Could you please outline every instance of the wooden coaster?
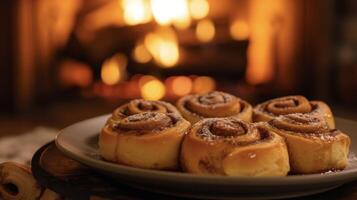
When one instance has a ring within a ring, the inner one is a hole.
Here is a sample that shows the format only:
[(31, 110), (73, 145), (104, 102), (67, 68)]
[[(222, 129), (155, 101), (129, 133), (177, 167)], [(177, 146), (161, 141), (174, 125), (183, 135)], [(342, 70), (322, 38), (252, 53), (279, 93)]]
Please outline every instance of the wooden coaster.
[(67, 157), (57, 149), (54, 142), (52, 142), (40, 148), (35, 154), (32, 159), (32, 171), (35, 178), (41, 185), (52, 190), (69, 199), (83, 200), (92, 199), (125, 199), (129, 200), (146, 199), (172, 199), (173, 197), (148, 192), (136, 189), (133, 188), (108, 177), (102, 175), (72, 159)]

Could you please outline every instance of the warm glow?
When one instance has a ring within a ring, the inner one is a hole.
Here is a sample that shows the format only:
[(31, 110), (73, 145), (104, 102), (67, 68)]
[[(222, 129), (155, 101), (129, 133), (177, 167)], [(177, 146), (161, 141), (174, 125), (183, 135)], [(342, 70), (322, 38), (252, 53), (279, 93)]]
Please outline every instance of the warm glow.
[(209, 12), (209, 5), (207, 1), (208, 0), (191, 0), (189, 5), (190, 11), (192, 18), (197, 19), (201, 19), (207, 16)]
[(230, 28), (230, 33), (232, 38), (236, 40), (244, 40), (248, 38), (249, 34), (249, 29), (247, 23), (243, 21), (239, 20), (235, 20), (231, 25)]
[(151, 7), (154, 18), (160, 25), (164, 25), (173, 24), (178, 28), (186, 28), (190, 25), (191, 21), (191, 20), (188, 8), (187, 0), (151, 0)]
[(162, 25), (166, 25), (170, 23), (171, 22), (172, 14), (173, 10), (176, 9), (172, 6), (175, 5), (170, 2), (172, 1), (164, 0), (151, 0), (151, 7), (153, 14), (154, 17), (157, 22)]
[(151, 75), (143, 75), (145, 76), (141, 76), (138, 81), (139, 87), (142, 88), (142, 86), (146, 84), (148, 82), (152, 80), (156, 80), (157, 78)]
[(124, 68), (126, 67), (127, 63), (127, 59), (125, 55), (121, 54), (117, 54), (112, 57), (104, 61), (101, 71), (101, 77), (103, 82), (108, 85), (113, 85), (117, 83), (122, 79)]
[(168, 28), (162, 28), (153, 33), (149, 33), (145, 38), (145, 46), (158, 64), (163, 67), (172, 67), (177, 64), (177, 63), (179, 59), (179, 50), (177, 38), (175, 33), (172, 29)]
[(215, 34), (215, 28), (214, 23), (210, 20), (203, 20), (199, 22), (198, 23), (196, 29), (196, 35), (199, 41), (204, 42), (208, 42), (212, 40), (214, 38)]
[(73, 86), (86, 87), (90, 85), (92, 81), (93, 77), (93, 75), (90, 66), (87, 65), (73, 60), (66, 60), (62, 62), (61, 61), (58, 74), (60, 82), (61, 85), (67, 87)]
[(165, 87), (163, 83), (161, 81), (157, 80), (151, 80), (146, 83), (140, 88), (142, 98), (148, 100), (158, 100), (162, 98), (165, 94)]
[(190, 78), (184, 76), (181, 76), (174, 78), (172, 82), (172, 91), (175, 95), (180, 96), (186, 95), (190, 93), (192, 89), (192, 82)]
[(149, 62), (152, 58), (152, 57), (144, 45), (145, 44), (139, 43), (138, 43), (134, 49), (133, 52), (132, 56), (135, 61), (139, 63), (145, 63)]
[[(248, 50), (248, 66), (246, 74), (246, 78), (248, 83), (254, 85), (266, 83), (272, 80), (274, 71), (274, 51), (271, 50), (275, 48), (273, 41), (273, 28), (271, 23), (267, 18), (273, 18), (275, 10), (280, 9), (279, 7), (280, 1), (261, 1), (255, 0), (251, 2), (252, 7), (250, 11), (251, 15), (249, 20), (250, 38), (250, 42)], [(286, 51), (290, 51), (287, 48)]]
[(206, 76), (202, 76), (195, 79), (194, 78), (193, 85), (193, 89), (194, 93), (196, 93), (200, 94), (209, 92), (215, 90), (216, 86), (215, 80), (212, 78)]
[(151, 12), (149, 2), (146, 0), (121, 0), (121, 4), (123, 9), (123, 14), (125, 23), (129, 25), (135, 25), (137, 24), (149, 22), (151, 19)]
[(173, 17), (172, 21), (176, 28), (183, 29), (185, 29), (189, 27), (191, 23), (191, 20), (187, 2), (187, 0), (173, 0), (175, 1), (170, 0), (170, 2), (175, 4), (174, 6), (175, 8)]

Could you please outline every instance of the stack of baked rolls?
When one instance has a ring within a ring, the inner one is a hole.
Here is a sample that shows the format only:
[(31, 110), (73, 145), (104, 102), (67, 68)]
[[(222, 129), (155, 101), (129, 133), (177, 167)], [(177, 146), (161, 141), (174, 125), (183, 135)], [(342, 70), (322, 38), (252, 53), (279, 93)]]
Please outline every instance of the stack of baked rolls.
[(117, 163), (142, 168), (164, 170), (182, 170), (189, 173), (234, 176), (285, 176), (289, 173), (316, 173), (334, 169), (343, 169), (347, 166), (350, 141), (349, 136), (335, 128), (334, 118), (329, 106), (320, 101), (310, 101), (302, 96), (288, 96), (270, 100), (257, 105), (253, 108), (248, 102), (228, 93), (216, 91), (200, 95), (188, 95), (177, 100), (177, 108), (169, 103), (162, 101), (133, 100), (115, 109), (100, 133), (99, 142), (99, 149), (103, 159)]

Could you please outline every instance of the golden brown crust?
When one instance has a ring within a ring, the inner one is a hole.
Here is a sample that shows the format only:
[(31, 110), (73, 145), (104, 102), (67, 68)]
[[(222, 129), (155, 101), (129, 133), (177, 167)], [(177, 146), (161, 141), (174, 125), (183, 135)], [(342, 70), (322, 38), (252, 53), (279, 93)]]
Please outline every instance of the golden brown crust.
[(0, 197), (7, 199), (19, 199), (28, 200), (39, 199), (41, 195), (43, 189), (36, 181), (33, 177), (30, 170), (25, 166), (24, 166), (11, 162), (0, 163)]
[(239, 98), (234, 96), (227, 93), (216, 91), (201, 95), (188, 95), (179, 99), (177, 103), (177, 107), (185, 119), (189, 121), (193, 124), (205, 118), (220, 117), (236, 117), (242, 119), (243, 121), (250, 122), (252, 121), (252, 106), (247, 102)]
[(294, 114), (290, 114), (278, 117), (266, 123), (266, 127), (284, 137), (287, 143), (289, 154), (291, 170), (295, 173), (315, 173), (333, 169), (343, 169), (347, 166), (348, 162), (347, 156), (349, 151), (350, 139), (347, 135), (338, 130), (329, 128), (326, 122), (321, 115), (317, 115), (309, 113), (305, 114), (296, 113)]
[(289, 170), (289, 163), (287, 149), (284, 140), (280, 136), (257, 125), (248, 123), (236, 118), (208, 118), (196, 123), (191, 129), (188, 135), (186, 135), (182, 145), (181, 154), (181, 165), (184, 171), (191, 173), (204, 174), (224, 175), (231, 176), (285, 176)]
[(178, 159), (179, 151), (182, 140), (190, 125), (190, 123), (185, 120), (179, 115), (175, 113), (143, 112), (145, 113), (135, 114), (105, 125), (100, 135), (99, 144), (99, 149), (104, 159), (110, 161), (141, 168), (160, 169), (178, 169)]
[(253, 110), (253, 122), (266, 122), (271, 120), (281, 115), (296, 113), (308, 113), (315, 114), (323, 116), (326, 121), (327, 121), (328, 125), (331, 129), (335, 128), (334, 118), (331, 110), (328, 105), (321, 101), (310, 101), (303, 96), (288, 96), (272, 99), (262, 103), (255, 106)]
[(180, 113), (176, 108), (176, 107), (169, 103), (164, 101), (154, 101), (139, 99), (134, 99), (125, 104), (122, 105), (114, 110), (111, 117), (108, 122), (122, 119), (131, 115), (138, 114), (144, 112), (151, 112), (170, 113), (175, 113), (180, 115)]
[(329, 128), (331, 129), (335, 129), (335, 122), (333, 114), (329, 106), (325, 103), (321, 101), (310, 101), (310, 103), (312, 107), (312, 114), (315, 114), (320, 115), (324, 118), (327, 123)]

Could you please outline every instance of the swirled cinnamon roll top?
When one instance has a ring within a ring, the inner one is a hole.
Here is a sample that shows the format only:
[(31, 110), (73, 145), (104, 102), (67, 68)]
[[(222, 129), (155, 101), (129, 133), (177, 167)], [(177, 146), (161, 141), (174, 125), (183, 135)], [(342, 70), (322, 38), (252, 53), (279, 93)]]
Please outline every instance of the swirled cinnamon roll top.
[(237, 117), (245, 121), (250, 122), (252, 113), (252, 108), (250, 104), (243, 100), (230, 94), (222, 92), (215, 91), (206, 94), (198, 95), (189, 95), (182, 98), (178, 100), (177, 105), (178, 109), (184, 117), (192, 123), (195, 123), (202, 119), (206, 118), (223, 117)]
[(294, 114), (283, 115), (276, 118), (268, 122), (271, 126), (282, 131), (287, 131), (287, 132), (305, 137), (320, 139), (325, 140), (333, 140), (335, 135), (342, 134), (342, 132), (336, 129), (330, 129), (327, 123), (322, 116), (313, 114), (294, 113)]
[(253, 117), (254, 121), (269, 121), (281, 115), (285, 115), (289, 114), (298, 113), (306, 114), (308, 113), (322, 116), (327, 123), (330, 128), (335, 128), (334, 118), (330, 109), (324, 102), (318, 101), (310, 101), (303, 96), (287, 96), (285, 97), (275, 98), (257, 105), (254, 108), (253, 113)]
[(100, 134), (99, 141), (99, 149), (103, 158), (109, 161), (142, 168), (159, 169), (177, 169), (179, 165), (178, 160), (179, 153), (182, 140), (190, 126), (189, 122), (182, 118), (182, 116), (176, 113), (144, 112), (132, 115), (131, 115), (121, 119), (109, 121), (103, 128)]
[(239, 119), (235, 118), (207, 118), (195, 124), (193, 129), (197, 130), (195, 133), (197, 137), (205, 141), (209, 142), (222, 141), (234, 145), (245, 145), (256, 142), (263, 138), (266, 138), (266, 135), (260, 132), (254, 124), (247, 123)]
[(208, 174), (216, 174), (234, 176), (285, 176), (289, 170), (289, 166), (288, 155), (285, 143), (282, 137), (260, 125), (245, 122), (237, 118), (230, 117), (228, 118), (210, 118), (204, 119), (196, 123), (185, 137), (182, 145), (181, 156), (181, 162), (183, 170), (191, 173)]
[(135, 132), (135, 134), (145, 133), (146, 132), (161, 131), (165, 129), (173, 127), (178, 122), (183, 120), (181, 116), (175, 113), (169, 113), (147, 112), (143, 112), (145, 113), (141, 113), (129, 116), (116, 122), (112, 124), (112, 127), (113, 131), (119, 131), (122, 133), (128, 133)]
[(290, 160), (291, 171), (294, 173), (317, 173), (332, 169), (342, 169), (346, 167), (348, 163), (347, 155), (349, 151), (350, 139), (348, 135), (337, 129), (330, 129), (325, 119), (320, 115), (308, 113), (304, 114), (300, 113), (293, 113), (295, 114), (282, 115), (266, 123), (266, 127), (271, 130), (284, 137), (288, 147)]
[(178, 110), (171, 104), (167, 102), (161, 101), (153, 101), (140, 99), (136, 99), (124, 104), (113, 111), (112, 116), (109, 120), (110, 121), (122, 119), (129, 116), (145, 112), (152, 112), (169, 113), (173, 113), (180, 114)]

